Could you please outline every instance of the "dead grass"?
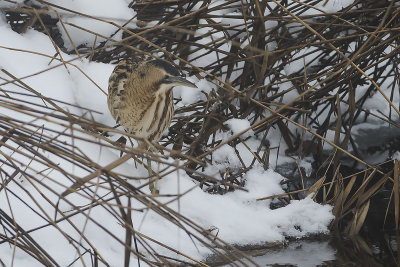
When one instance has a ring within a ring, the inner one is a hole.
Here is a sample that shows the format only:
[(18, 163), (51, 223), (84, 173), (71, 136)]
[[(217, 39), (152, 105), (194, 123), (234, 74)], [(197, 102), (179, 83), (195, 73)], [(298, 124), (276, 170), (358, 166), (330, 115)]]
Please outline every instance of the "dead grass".
[[(161, 53), (162, 58), (179, 61), (178, 67), (199, 78), (204, 78), (214, 84), (216, 89), (205, 95), (207, 99), (179, 109), (168, 134), (157, 147), (182, 160), (185, 164), (173, 166), (172, 171), (183, 169), (194, 179), (201, 182), (201, 188), (211, 193), (221, 193), (242, 188), (244, 182), (240, 178), (258, 162), (269, 168), (271, 151), (282, 148), (269, 146), (268, 141), (271, 127), (279, 129), (287, 154), (295, 160), (312, 155), (316, 168), (314, 186), (301, 188), (278, 196), (266, 196), (260, 199), (303, 197), (312, 193), (316, 201), (333, 205), (336, 218), (331, 229), (341, 228), (347, 235), (357, 235), (362, 228), (375, 195), (383, 188), (392, 188), (391, 199), (387, 202), (385, 221), (392, 220), (397, 231), (399, 223), (399, 164), (397, 159), (388, 170), (381, 168), (384, 163), (372, 166), (361, 156), (364, 152), (358, 150), (352, 132), (354, 124), (371, 117), (398, 128), (399, 104), (393, 102), (399, 86), (398, 54), (399, 48), (399, 8), (394, 1), (356, 1), (350, 6), (338, 12), (307, 15), (317, 1), (294, 1), (287, 5), (280, 1), (223, 1), (211, 6), (209, 1), (133, 1), (130, 6), (137, 11), (137, 17), (142, 27), (131, 27), (128, 21), (120, 27), (106, 18), (97, 18), (39, 0), (37, 5), (16, 4), (11, 8), (2, 9), (8, 21), (15, 31), (23, 33), (30, 27), (45, 33), (56, 49), (76, 56), (73, 60), (65, 61), (59, 52), (55, 56), (41, 55), (59, 63), (57, 67), (76, 68), (73, 61), (86, 57), (93, 61), (112, 63), (131, 55)], [(159, 254), (153, 248), (154, 244), (167, 247), (132, 228), (130, 199), (139, 200), (143, 205), (185, 230), (192, 239), (200, 241), (222, 257), (239, 260), (238, 264), (246, 265), (241, 259), (248, 257), (198, 225), (141, 191), (150, 181), (137, 188), (125, 181), (140, 178), (125, 176), (115, 171), (116, 167), (133, 157), (140, 163), (143, 155), (168, 165), (163, 155), (149, 153), (130, 147), (121, 148), (102, 133), (109, 132), (125, 134), (89, 119), (93, 110), (85, 110), (86, 116), (77, 116), (60, 107), (57, 101), (46, 97), (24, 83), (24, 77), (16, 77), (8, 70), (2, 69), (9, 79), (0, 80), (0, 107), (33, 117), (32, 122), (20, 121), (0, 114), (0, 144), (1, 164), (8, 167), (0, 170), (1, 192), (13, 194), (7, 186), (11, 183), (18, 185), (17, 177), (22, 177), (31, 183), (56, 194), (43, 178), (67, 190), (58, 198), (76, 208), (67, 215), (50, 198), (47, 202), (57, 210), (57, 215), (38, 215), (48, 222), (42, 227), (54, 227), (62, 232), (57, 225), (65, 220), (73, 226), (72, 218), (100, 204), (126, 228), (126, 236), (124, 240), (118, 238), (99, 222), (87, 215), (87, 220), (98, 225), (103, 231), (119, 242), (125, 250), (125, 266), (136, 257), (152, 266), (178, 265), (183, 262)], [(65, 48), (56, 24), (59, 20), (65, 30), (67, 25), (89, 32), (91, 30), (60, 20), (64, 14), (76, 15), (115, 25), (118, 30), (111, 36), (90, 32), (105, 41), (98, 44), (74, 45), (70, 52)], [(57, 262), (30, 236), (36, 229), (24, 231), (13, 218), (0, 210), (3, 232), (0, 241), (16, 245), (45, 266), (57, 266)], [(254, 158), (251, 164), (237, 169), (227, 169), (216, 179), (203, 174), (204, 167), (213, 163), (212, 153), (226, 143), (234, 148), (238, 143), (248, 147)], [(124, 152), (124, 156), (107, 166), (101, 166), (89, 159), (79, 147), (62, 142), (60, 137), (97, 143), (105, 148)], [(216, 132), (228, 130), (223, 123), (232, 118), (250, 119), (250, 128), (226, 140), (218, 139)], [(90, 173), (87, 177), (77, 177), (42, 155), (42, 149)], [(391, 111), (389, 115), (369, 110), (363, 106), (371, 96), (377, 94), (384, 98)], [(364, 168), (361, 172), (342, 175), (342, 159), (355, 161)], [(70, 192), (91, 200), (91, 206), (76, 207), (65, 198)], [(254, 152), (240, 136), (251, 128), (260, 141)], [(69, 188), (51, 179), (50, 172), (59, 172), (75, 184)], [(193, 63), (199, 50), (205, 55), (214, 55), (214, 60), (200, 67)], [(17, 95), (1, 88), (10, 82), (26, 89), (29, 95)], [(101, 262), (108, 264), (93, 246), (84, 251), (92, 255), (94, 267)], [(303, 67), (287, 76), (284, 68), (296, 61), (302, 62)], [(185, 262), (194, 262), (201, 266), (205, 265), (167, 246), (169, 250), (182, 255)], [(66, 239), (80, 251), (81, 241), (65, 235)], [(124, 34), (121, 41), (114, 40), (115, 34), (120, 31)], [(226, 20), (235, 20), (237, 24), (219, 23), (220, 18)], [(157, 25), (150, 27), (145, 24), (150, 20), (158, 20)], [(294, 92), (299, 96), (288, 101), (284, 98)], [(138, 245), (146, 249), (146, 257), (137, 250)], [(47, 125), (36, 124), (35, 119), (47, 120)], [(225, 43), (230, 43), (230, 51), (220, 49)], [(37, 164), (48, 167), (42, 170), (34, 169)], [(108, 192), (105, 196), (98, 193), (99, 188)], [(167, 144), (174, 144), (173, 150), (165, 149)], [(82, 231), (80, 238), (90, 244)], [(20, 156), (24, 156), (28, 161), (19, 163)], [(44, 102), (41, 106), (34, 102), (38, 98)], [(169, 173), (162, 170), (158, 179)], [(304, 55), (298, 52), (305, 48), (309, 49)], [(63, 130), (54, 132), (53, 125)], [(22, 54), (36, 52), (19, 50)], [(281, 87), (288, 84), (288, 88), (282, 92)], [(209, 43), (200, 42), (209, 37)], [(11, 47), (0, 47), (4, 49), (15, 50)]]

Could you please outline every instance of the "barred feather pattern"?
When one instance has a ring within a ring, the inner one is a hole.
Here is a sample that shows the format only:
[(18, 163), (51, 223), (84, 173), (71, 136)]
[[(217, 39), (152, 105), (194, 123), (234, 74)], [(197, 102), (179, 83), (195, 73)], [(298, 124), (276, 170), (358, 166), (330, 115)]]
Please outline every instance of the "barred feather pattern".
[[(164, 132), (170, 125), (174, 112), (172, 85), (162, 84), (161, 82), (165, 75), (165, 70), (151, 64), (146, 64), (149, 58), (130, 58), (121, 61), (115, 68), (109, 80), (108, 97), (108, 106), (111, 113), (115, 120), (129, 133), (139, 137), (146, 138), (152, 142), (158, 142)], [(139, 146), (145, 146), (145, 143), (139, 141)]]

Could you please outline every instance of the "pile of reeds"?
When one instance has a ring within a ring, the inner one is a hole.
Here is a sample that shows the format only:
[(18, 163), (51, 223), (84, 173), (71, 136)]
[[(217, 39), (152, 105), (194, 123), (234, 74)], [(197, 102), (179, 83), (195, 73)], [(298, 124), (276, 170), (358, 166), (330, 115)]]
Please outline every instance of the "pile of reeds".
[[(352, 133), (353, 126), (372, 117), (393, 127), (398, 127), (399, 104), (392, 101), (398, 93), (400, 77), (398, 68), (400, 9), (396, 1), (357, 1), (336, 13), (316, 12), (315, 6), (322, 1), (309, 0), (305, 1), (212, 1), (162, 0), (157, 1), (133, 1), (129, 6), (137, 11), (136, 28), (129, 21), (117, 30), (123, 32), (121, 41), (92, 32), (105, 40), (100, 43), (76, 46), (70, 51), (64, 47), (56, 22), (64, 23), (55, 8), (69, 14), (105, 21), (43, 1), (19, 3), (1, 10), (14, 30), (23, 34), (29, 27), (47, 33), (61, 51), (98, 62), (113, 63), (127, 56), (146, 54), (178, 62), (179, 68), (199, 78), (204, 78), (215, 85), (215, 89), (206, 94), (206, 100), (178, 109), (168, 134), (161, 142), (160, 150), (166, 149), (165, 145), (174, 144), (172, 154), (186, 163), (175, 168), (185, 170), (194, 179), (201, 182), (202, 188), (211, 193), (223, 193), (243, 186), (242, 176), (258, 162), (269, 168), (271, 152), (280, 151), (281, 147), (269, 143), (271, 128), (278, 129), (285, 147), (284, 153), (295, 160), (313, 156), (315, 171), (312, 177), (316, 183), (308, 189), (302, 182), (301, 188), (283, 195), (263, 198), (290, 198), (315, 193), (315, 200), (334, 205), (335, 220), (331, 226), (341, 226), (350, 234), (359, 233), (376, 196), (384, 189), (392, 193), (386, 203), (385, 221), (392, 220), (397, 230), (399, 217), (399, 163), (371, 165), (358, 149)], [(80, 180), (75, 189), (81, 187), (90, 193), (93, 177), (111, 191), (104, 201), (94, 200), (93, 205), (107, 205), (107, 199), (121, 203), (120, 198), (136, 198), (146, 206), (183, 228), (195, 239), (200, 240), (218, 254), (224, 249), (230, 258), (241, 258), (241, 254), (231, 253), (228, 245), (198, 226), (126, 182), (130, 178), (119, 175), (113, 168), (135, 156), (140, 163), (143, 152), (129, 147), (123, 148), (108, 140), (104, 132), (117, 131), (60, 109), (57, 102), (42, 95), (32, 89), (30, 96), (24, 99), (7, 97), (6, 92), (0, 92), (0, 105), (18, 113), (28, 113), (33, 117), (46, 117), (48, 123), (60, 126), (60, 131), (52, 134), (76, 138), (92, 143), (85, 135), (91, 135), (101, 140), (98, 144), (126, 153), (112, 166), (101, 166), (85, 157), (78, 147), (66, 145), (49, 133), (50, 127), (0, 117), (0, 148), (7, 147), (12, 153), (2, 158), (2, 163), (13, 171), (2, 172), (2, 190), (7, 190), (7, 185), (21, 175), (40, 184), (40, 176), (33, 175), (14, 160), (12, 150), (19, 146), (28, 152), (26, 158), (63, 174), (72, 181), (77, 182), (73, 174), (42, 157), (39, 150), (44, 150), (90, 172), (93, 176)], [(228, 130), (224, 123), (231, 118), (248, 119), (251, 123), (251, 128), (260, 141), (258, 149), (250, 151), (254, 157), (253, 162), (240, 168), (221, 171), (219, 179), (206, 176), (202, 171), (207, 164), (213, 164), (212, 152), (225, 144), (232, 146), (243, 144), (248, 147), (240, 132), (227, 140), (218, 139), (216, 133)], [(131, 210), (129, 206), (110, 207), (110, 213), (117, 217), (126, 228), (126, 240), (119, 240), (126, 251), (126, 263), (132, 254), (151, 265), (178, 264), (175, 260), (158, 255), (151, 247), (152, 240), (134, 231), (130, 218)], [(55, 264), (17, 223), (3, 213), (0, 217), (7, 235), (1, 235), (2, 242), (14, 242), (14, 236), (20, 236), (18, 246), (46, 265)], [(370, 110), (363, 106), (367, 100), (381, 94), (390, 110), (390, 115)], [(343, 174), (341, 162), (345, 160), (358, 163), (359, 172)], [(131, 243), (132, 235), (152, 256), (151, 260), (137, 252)], [(73, 213), (57, 218), (47, 217), (48, 225), (56, 226), (58, 222), (70, 220)], [(9, 79), (0, 84), (12, 83), (30, 89), (23, 81), (7, 72)], [(146, 157), (168, 164), (161, 155), (147, 153)], [(43, 98), (43, 106), (28, 102), (29, 98)], [(301, 68), (287, 70), (296, 61)], [(88, 207), (79, 208), (76, 212), (84, 212)], [(44, 115), (41, 108), (47, 108), (48, 112)], [(93, 258), (98, 261), (93, 248)]]

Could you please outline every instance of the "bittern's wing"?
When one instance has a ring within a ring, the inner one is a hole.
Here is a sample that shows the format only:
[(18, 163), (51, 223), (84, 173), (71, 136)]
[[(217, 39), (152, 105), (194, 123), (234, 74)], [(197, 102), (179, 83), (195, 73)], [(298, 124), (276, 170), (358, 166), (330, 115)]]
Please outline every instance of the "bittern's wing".
[(129, 73), (131, 73), (133, 68), (133, 61), (129, 59), (126, 59), (119, 62), (114, 69), (109, 79), (108, 96), (108, 106), (111, 113), (118, 125), (120, 119), (119, 116), (119, 109), (123, 108), (122, 104), (123, 102), (125, 87), (126, 81), (127, 83)]

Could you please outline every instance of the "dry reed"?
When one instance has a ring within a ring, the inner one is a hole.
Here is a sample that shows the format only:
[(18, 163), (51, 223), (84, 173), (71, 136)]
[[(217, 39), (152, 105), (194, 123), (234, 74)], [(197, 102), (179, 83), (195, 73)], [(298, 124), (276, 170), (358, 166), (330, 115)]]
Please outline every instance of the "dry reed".
[[(244, 254), (190, 220), (141, 190), (149, 180), (140, 187), (134, 187), (126, 180), (139, 178), (118, 173), (115, 168), (133, 157), (140, 163), (143, 155), (170, 166), (172, 170), (160, 170), (160, 178), (177, 169), (184, 169), (207, 192), (220, 194), (243, 187), (242, 176), (258, 162), (268, 169), (271, 151), (280, 147), (270, 147), (268, 141), (271, 127), (278, 129), (287, 148), (284, 152), (295, 160), (311, 155), (315, 161), (314, 186), (302, 187), (287, 193), (258, 199), (287, 198), (303, 197), (312, 193), (317, 201), (334, 205), (335, 220), (331, 228), (340, 228), (350, 235), (358, 235), (366, 219), (371, 203), (382, 188), (393, 188), (388, 202), (385, 220), (394, 220), (397, 231), (399, 222), (399, 164), (397, 160), (385, 169), (379, 165), (370, 165), (359, 150), (352, 134), (352, 128), (356, 123), (371, 117), (398, 128), (399, 104), (393, 102), (400, 78), (398, 69), (400, 10), (395, 1), (357, 1), (338, 12), (308, 15), (318, 1), (259, 1), (221, 1), (211, 5), (212, 1), (133, 1), (130, 5), (138, 14), (131, 20), (139, 21), (140, 27), (132, 27), (129, 21), (118, 25), (105, 18), (98, 18), (40, 0), (34, 5), (5, 1), (15, 5), (1, 10), (14, 30), (22, 34), (31, 27), (48, 35), (56, 50), (75, 55), (74, 60), (65, 61), (59, 53), (48, 59), (59, 63), (56, 67), (75, 68), (74, 61), (84, 57), (96, 62), (113, 63), (125, 57), (138, 54), (156, 55), (178, 63), (180, 69), (214, 84), (216, 89), (206, 95), (206, 99), (178, 109), (168, 135), (157, 148), (181, 160), (183, 165), (174, 165), (167, 162), (163, 156), (129, 147), (121, 147), (108, 139), (107, 133), (126, 134), (89, 119), (95, 110), (84, 110), (85, 116), (76, 115), (60, 107), (60, 102), (46, 97), (24, 83), (25, 77), (16, 77), (8, 70), (2, 70), (7, 79), (0, 80), (0, 107), (31, 118), (28, 122), (0, 114), (0, 166), (1, 191), (14, 195), (9, 185), (13, 184), (24, 191), (18, 180), (22, 177), (37, 188), (37, 192), (56, 210), (56, 215), (48, 214), (44, 207), (31, 207), (47, 222), (41, 226), (57, 228), (79, 253), (78, 262), (82, 250), (92, 255), (93, 267), (101, 263), (109, 265), (73, 223), (73, 216), (83, 215), (111, 238), (117, 240), (125, 251), (125, 267), (136, 258), (152, 266), (190, 264), (207, 265), (144, 235), (133, 228), (131, 199), (135, 199), (164, 218), (182, 228), (193, 239), (208, 247), (211, 251), (237, 266), (256, 264)], [(59, 265), (31, 236), (37, 229), (24, 231), (15, 220), (0, 209), (2, 232), (0, 242), (14, 244), (47, 267)], [(213, 164), (212, 152), (226, 144), (234, 147), (240, 143), (249, 148), (254, 158), (251, 164), (221, 172), (221, 179), (207, 176), (201, 171), (209, 164)], [(79, 147), (64, 142), (65, 139), (94, 143), (105, 148), (123, 152), (124, 156), (107, 166), (102, 166), (88, 158)], [(61, 38), (57, 22), (66, 30), (66, 26), (75, 27), (105, 40), (100, 43), (77, 46), (68, 35), (74, 49), (67, 51)], [(112, 36), (105, 36), (62, 20), (65, 15), (79, 16), (115, 25), (117, 30)], [(100, 205), (126, 229), (125, 240), (117, 237), (98, 221), (86, 215), (91, 208)], [(231, 118), (250, 119), (250, 128), (225, 140), (218, 139), (216, 133), (226, 130), (225, 122)], [(376, 93), (383, 97), (391, 111), (389, 115), (369, 111), (363, 104)], [(86, 177), (76, 177), (74, 173), (43, 156), (42, 150), (89, 173)], [(342, 175), (343, 159), (354, 161), (365, 168), (357, 173)], [(240, 134), (252, 129), (260, 141), (257, 149), (252, 151)], [(57, 225), (66, 221), (80, 233), (80, 240), (64, 234)], [(69, 193), (78, 194), (90, 201), (90, 205), (80, 208), (66, 198)], [(182, 261), (158, 254), (154, 245), (158, 245), (184, 256)], [(57, 172), (76, 185), (70, 188), (51, 178), (51, 172)], [(27, 90), (25, 95), (1, 89), (10, 82)], [(69, 213), (62, 212), (53, 196), (75, 208)], [(296, 62), (301, 62), (302, 67), (286, 76), (285, 67)], [(202, 66), (195, 65), (196, 60), (211, 54), (215, 59)], [(49, 182), (68, 191), (61, 196), (49, 186)], [(123, 32), (121, 41), (113, 39), (117, 32)], [(293, 92), (298, 96), (287, 101), (283, 99)], [(138, 245), (146, 250), (146, 256), (137, 250)], [(52, 198), (42, 194), (43, 190), (53, 193)], [(157, 25), (149, 27), (147, 22), (155, 20)], [(286, 90), (279, 90), (284, 84), (290, 84)], [(164, 147), (173, 143), (173, 150)], [(334, 139), (327, 138), (333, 131)], [(34, 201), (35, 196), (25, 191)], [(39, 119), (47, 124), (35, 123)], [(19, 53), (36, 53), (23, 50)], [(0, 47), (4, 49), (16, 50), (10, 47)], [(87, 245), (83, 246), (81, 240), (85, 240)], [(225, 49), (228, 42), (230, 50)]]

